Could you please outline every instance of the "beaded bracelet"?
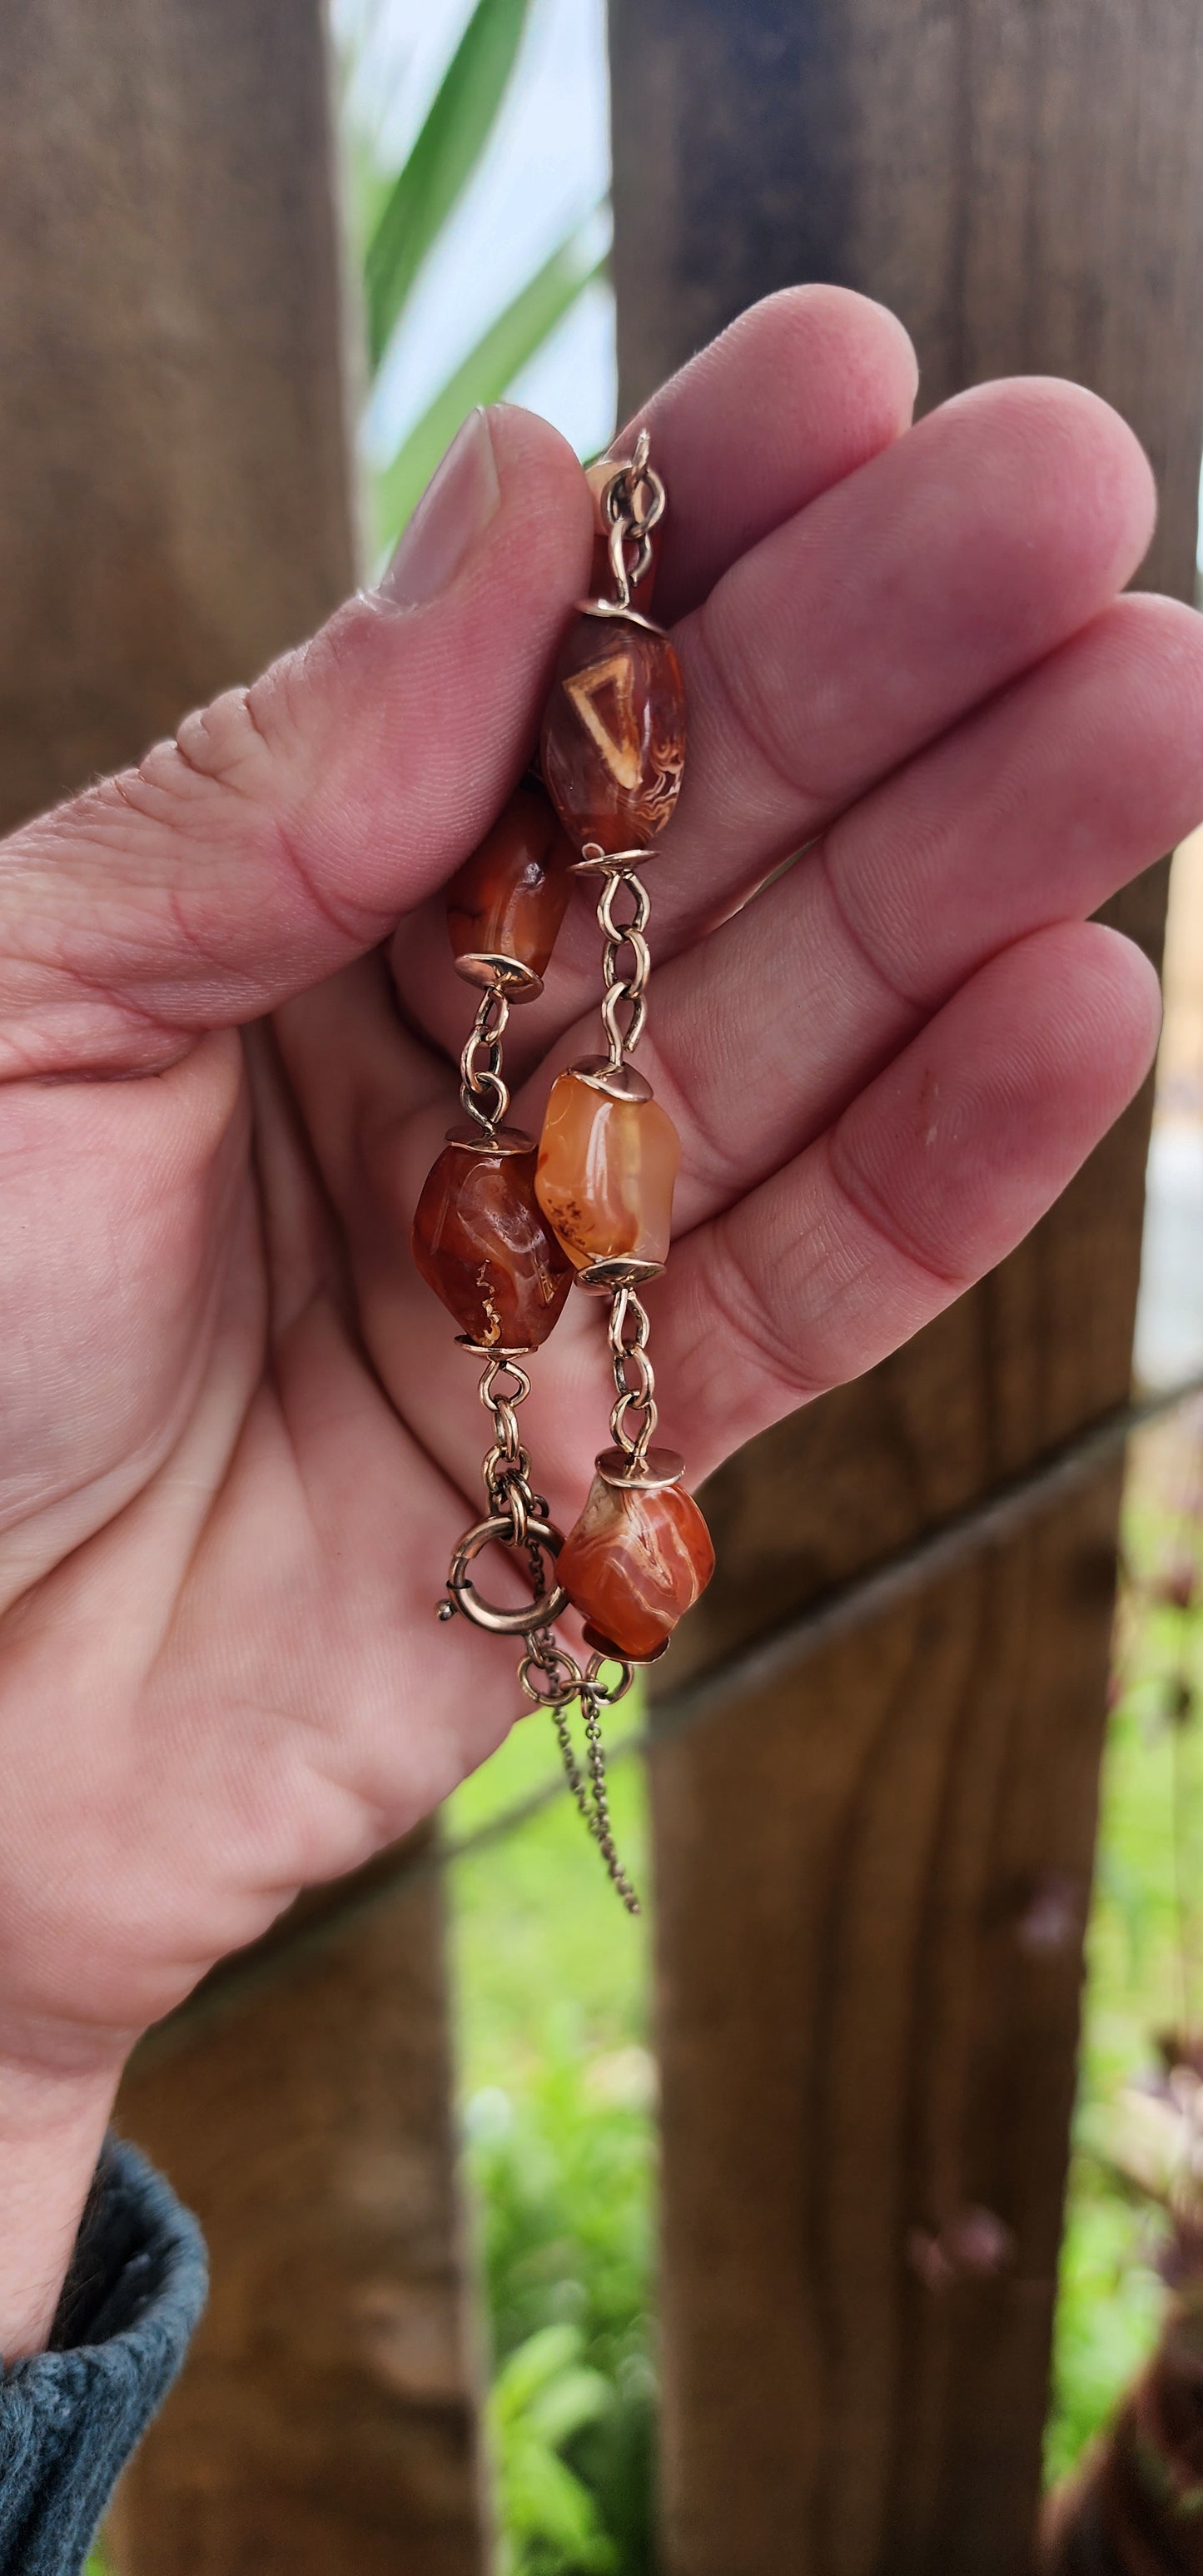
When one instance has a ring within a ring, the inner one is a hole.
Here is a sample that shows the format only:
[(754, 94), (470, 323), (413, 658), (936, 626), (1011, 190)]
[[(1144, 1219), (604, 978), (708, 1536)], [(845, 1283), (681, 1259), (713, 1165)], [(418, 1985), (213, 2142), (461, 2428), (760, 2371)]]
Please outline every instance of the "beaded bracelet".
[[(482, 995), (460, 1065), (464, 1124), (453, 1127), (421, 1191), (412, 1232), (416, 1265), (460, 1325), (460, 1343), (484, 1362), (479, 1394), (494, 1428), (482, 1469), (487, 1511), (455, 1548), (439, 1612), (525, 1641), (518, 1676), (526, 1697), (551, 1711), (570, 1785), (625, 1905), (639, 1907), (613, 1848), (599, 1713), (626, 1693), (637, 1665), (657, 1659), (714, 1570), (712, 1541), (676, 1454), (653, 1445), (658, 1415), (642, 1289), (665, 1267), (680, 1140), (631, 1058), (647, 1024), (649, 898), (641, 872), (675, 807), (684, 766), (685, 718), (681, 672), (670, 638), (644, 614), (666, 495), (641, 431), (630, 460), (590, 471), (602, 532), (595, 553), (595, 596), (580, 603), (561, 646), (540, 733), (539, 761), (449, 888), (446, 912), (455, 967)], [(534, 1487), (516, 1413), (531, 1384), (523, 1363), (549, 1337), (573, 1283), (610, 1301), (609, 1342), (615, 1390), (610, 1445), (597, 1457), (592, 1490), (566, 1540)], [(605, 1052), (576, 1061), (553, 1082), (540, 1142), (508, 1124), (502, 1046), (511, 1006), (537, 998), (576, 876), (600, 879)], [(535, 1598), (512, 1610), (493, 1607), (478, 1593), (471, 1566), (491, 1542), (526, 1551)], [(552, 1632), (570, 1606), (584, 1617), (584, 1669)], [(566, 1713), (580, 1703), (586, 1768), (579, 1767)], [(614, 597), (599, 595), (608, 565)]]

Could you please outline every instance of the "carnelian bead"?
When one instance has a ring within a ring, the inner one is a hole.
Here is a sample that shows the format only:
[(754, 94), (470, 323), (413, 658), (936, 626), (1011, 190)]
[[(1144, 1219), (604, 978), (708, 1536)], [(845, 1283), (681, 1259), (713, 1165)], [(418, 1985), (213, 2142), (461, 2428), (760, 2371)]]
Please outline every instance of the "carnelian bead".
[[(599, 1473), (556, 1564), (556, 1576), (594, 1631), (632, 1661), (648, 1660), (666, 1643), (680, 1617), (700, 1595), (714, 1571), (713, 1544), (700, 1508), (680, 1484), (617, 1485)], [(651, 1451), (648, 1463), (654, 1468), (658, 1453)]]
[(572, 1263), (580, 1270), (600, 1261), (625, 1259), (662, 1264), (669, 1249), (673, 1192), (680, 1155), (680, 1142), (671, 1120), (636, 1075), (625, 1079), (646, 1096), (614, 1097), (571, 1068), (557, 1078), (550, 1094), (540, 1143), (535, 1185), (540, 1206)]
[(666, 826), (679, 793), (685, 750), (684, 691), (677, 657), (668, 637), (620, 616), (579, 615), (562, 645), (542, 724), (541, 765), (548, 791), (568, 831), (582, 848), (592, 841), (609, 854), (642, 846)]
[(517, 1348), (538, 1346), (548, 1337), (564, 1305), (573, 1273), (534, 1195), (535, 1144), (518, 1130), (500, 1129), (494, 1141), (456, 1129), (431, 1168), (420, 1196), (414, 1218), (412, 1248), (417, 1267), (469, 1338), (483, 1345)]
[(489, 834), (452, 880), (447, 893), (447, 926), (458, 971), (469, 981), (484, 986), (500, 984), (514, 1000), (536, 998), (570, 897), (575, 851), (544, 791), (527, 783), (514, 792)]

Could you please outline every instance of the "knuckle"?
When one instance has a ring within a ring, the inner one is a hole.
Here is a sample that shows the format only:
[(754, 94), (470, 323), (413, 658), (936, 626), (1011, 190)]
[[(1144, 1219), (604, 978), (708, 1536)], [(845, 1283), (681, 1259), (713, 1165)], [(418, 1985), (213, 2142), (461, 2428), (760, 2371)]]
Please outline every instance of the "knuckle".
[(228, 690), (206, 707), (189, 713), (178, 728), (173, 749), (186, 768), (210, 782), (243, 790), (253, 787), (268, 746), (263, 724), (256, 713), (253, 691), (245, 687)]
[(728, 1229), (714, 1229), (708, 1286), (724, 1334), (728, 1337), (732, 1362), (762, 1387), (766, 1385), (786, 1395), (791, 1406), (805, 1402), (823, 1390), (826, 1380), (816, 1376), (807, 1361), (794, 1311), (779, 1312), (764, 1283), (752, 1277)]
[(249, 709), (250, 691), (236, 688), (185, 717), (173, 739), (156, 742), (137, 765), (106, 780), (62, 811), (64, 823), (86, 836), (128, 833), (132, 822), (191, 835), (213, 833), (227, 795), (238, 810), (239, 828), (243, 830), (256, 806), (269, 811), (271, 753), (261, 727)]

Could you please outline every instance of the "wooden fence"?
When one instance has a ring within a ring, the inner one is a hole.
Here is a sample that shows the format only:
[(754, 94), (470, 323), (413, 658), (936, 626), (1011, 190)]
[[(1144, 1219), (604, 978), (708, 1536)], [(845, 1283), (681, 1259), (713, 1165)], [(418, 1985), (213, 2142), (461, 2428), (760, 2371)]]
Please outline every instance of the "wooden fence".
[[(721, 1573), (675, 1657), (675, 1710), (713, 1679), (654, 1755), (663, 2123), (664, 2530), (668, 2576), (1018, 2576), (1030, 2561), (1102, 1723), (1120, 1463), (1114, 1428), (1038, 1490), (1022, 1479), (1126, 1400), (1148, 1102), (1130, 1112), (1021, 1252), (893, 1362), (763, 1440), (711, 1488)], [(1, 15), (0, 730), (7, 821), (143, 744), (316, 622), (355, 576), (346, 356), (319, 0), (22, 0)], [(755, 295), (799, 277), (835, 277), (891, 302), (918, 341), (927, 404), (988, 374), (1037, 368), (1080, 377), (1118, 404), (1153, 453), (1164, 496), (1150, 579), (1190, 596), (1203, 413), (1203, 24), (1194, 0), (611, 0), (620, 353), (628, 402)], [(338, 1891), (306, 1908), (307, 1938), (170, 2033), (132, 2070), (122, 2113), (202, 2214), (214, 2253), (215, 2297), (192, 2363), (126, 2485), (115, 2540), (122, 2576), (478, 2575), (489, 2559), (473, 2351), (454, 2187), (440, 1881), (420, 1848), (388, 1902), (353, 1913)], [(1114, 913), (1156, 954), (1164, 888), (1147, 879)], [(910, 1574), (856, 1595), (829, 1596), (910, 1548)], [(739, 1664), (787, 1613), (803, 1616), (769, 1655)], [(937, 1534), (960, 1513), (955, 1566)]]

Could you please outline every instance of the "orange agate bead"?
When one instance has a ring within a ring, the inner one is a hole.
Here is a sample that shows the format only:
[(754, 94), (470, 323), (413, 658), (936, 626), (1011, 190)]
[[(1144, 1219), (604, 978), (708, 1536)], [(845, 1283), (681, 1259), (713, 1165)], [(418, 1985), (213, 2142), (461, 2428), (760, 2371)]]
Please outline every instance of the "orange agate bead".
[(714, 1548), (700, 1508), (679, 1482), (654, 1482), (663, 1453), (652, 1450), (648, 1457), (650, 1484), (619, 1484), (609, 1478), (622, 1470), (622, 1454), (611, 1450), (600, 1460), (597, 1474), (584, 1507), (557, 1561), (556, 1576), (596, 1634), (633, 1662), (651, 1659), (666, 1643), (678, 1621), (705, 1588), (714, 1570)]
[(666, 1260), (670, 1239), (673, 1191), (680, 1155), (678, 1132), (641, 1077), (628, 1067), (621, 1072), (626, 1096), (614, 1096), (576, 1067), (558, 1076), (549, 1098), (539, 1149), (535, 1186), (540, 1206), (574, 1267), (584, 1270), (599, 1262), (626, 1259), (657, 1267)]
[(565, 1303), (573, 1273), (538, 1204), (534, 1189), (536, 1150), (533, 1140), (515, 1129), (499, 1129), (493, 1141), (466, 1128), (454, 1131), (428, 1174), (415, 1213), (411, 1246), (418, 1269), (470, 1339), (487, 1347), (521, 1348), (538, 1346), (548, 1337)]
[(575, 852), (547, 796), (537, 785), (525, 784), (514, 792), (489, 834), (452, 880), (447, 895), (448, 932), (457, 969), (467, 980), (481, 986), (500, 986), (515, 1000), (537, 997), (570, 895)]
[(549, 793), (566, 828), (580, 847), (592, 841), (609, 854), (643, 846), (668, 824), (680, 787), (685, 747), (684, 691), (677, 656), (667, 636), (618, 614), (601, 616), (581, 613), (562, 645), (541, 728), (541, 766)]

